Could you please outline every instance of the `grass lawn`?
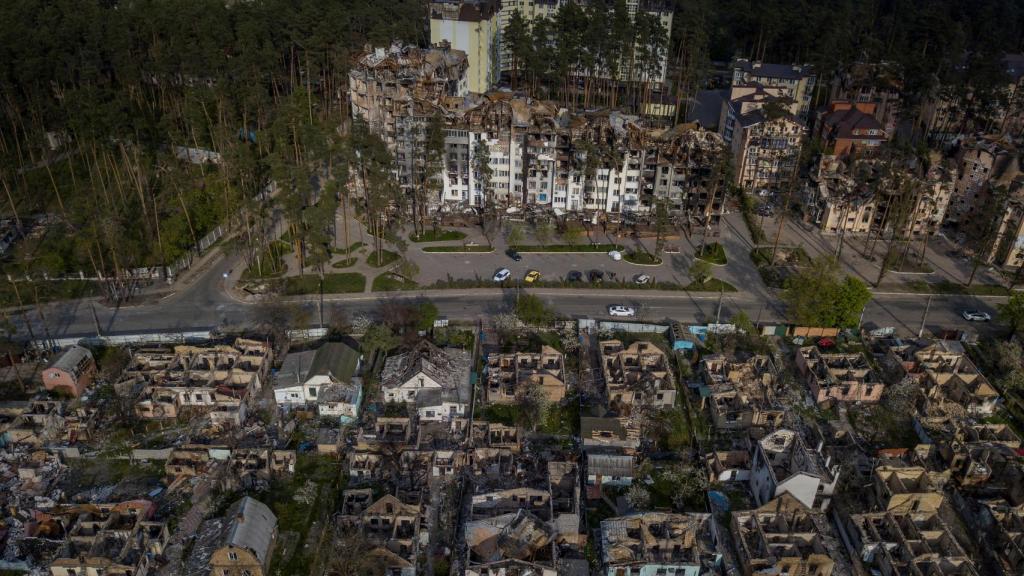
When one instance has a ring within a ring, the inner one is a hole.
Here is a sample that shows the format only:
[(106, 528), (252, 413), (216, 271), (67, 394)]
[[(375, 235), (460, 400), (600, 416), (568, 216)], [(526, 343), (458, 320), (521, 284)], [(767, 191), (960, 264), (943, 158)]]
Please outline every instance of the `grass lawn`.
[(918, 258), (908, 258), (902, 262), (902, 266), (890, 266), (886, 269), (896, 272), (907, 273), (933, 273), (935, 269), (926, 262), (922, 264)]
[(492, 404), (479, 408), (476, 413), (477, 417), (488, 422), (499, 423), (509, 426), (516, 425), (519, 415), (519, 410), (517, 406), (509, 404)]
[(353, 258), (348, 258), (335, 262), (331, 263), (331, 267), (336, 269), (347, 268), (352, 266), (358, 262), (358, 258), (352, 257)]
[(372, 290), (376, 292), (379, 291), (391, 291), (410, 290), (419, 287), (416, 282), (391, 273), (383, 273), (374, 278), (372, 285)]
[(555, 435), (569, 436), (578, 434), (579, 418), (579, 403), (577, 398), (567, 398), (564, 405), (554, 404), (549, 407), (537, 428), (538, 432)]
[(647, 252), (638, 252), (630, 252), (623, 255), (624, 260), (634, 264), (649, 265), (660, 265), (662, 262), (661, 258)]
[(725, 265), (727, 262), (727, 257), (724, 247), (719, 243), (712, 243), (704, 246), (703, 252), (699, 249), (695, 256), (697, 258), (716, 265)]
[[(287, 480), (283, 479), (272, 482), (270, 491), (260, 498), (270, 507), (277, 518), (279, 533), (289, 537), (279, 538), (275, 552), (272, 556), (272, 574), (309, 574), (318, 552), (317, 542), (309, 541), (311, 526), (317, 521), (323, 522), (325, 516), (336, 504), (338, 496), (346, 484), (346, 477), (339, 475), (339, 465), (335, 460), (322, 456), (310, 454), (303, 454), (298, 456), (295, 474)], [(300, 490), (305, 491), (312, 500), (295, 498)]]
[(399, 254), (388, 250), (381, 250), (380, 255), (382, 256), (378, 262), (378, 255), (376, 251), (372, 250), (367, 258), (367, 263), (373, 267), (382, 267), (391, 264), (399, 259)]
[(331, 252), (335, 254), (349, 254), (367, 245), (364, 242), (356, 241), (347, 248), (332, 248)]
[(421, 234), (410, 234), (409, 239), (413, 242), (427, 242), (450, 241), (465, 239), (466, 234), (460, 231), (454, 230), (426, 230)]
[[(358, 273), (334, 273), (324, 275), (324, 282), (323, 289), (324, 293), (356, 293), (365, 291), (366, 277)], [(319, 292), (320, 279), (318, 275), (304, 275), (296, 277), (290, 277), (286, 279), (285, 290), (286, 295), (314, 294)]]
[(929, 283), (922, 280), (904, 281), (903, 286), (906, 292), (914, 293), (933, 294), (947, 294), (956, 295), (960, 294), (975, 295), (1006, 296), (1010, 293), (1005, 286), (989, 284), (975, 284), (969, 287), (962, 284), (951, 282), (947, 280), (936, 283)]
[(263, 278), (270, 278), (282, 276), (286, 272), (287, 267), (283, 262), (283, 255), (291, 250), (288, 243), (278, 240), (270, 244), (263, 252), (260, 256), (259, 265), (255, 262), (244, 271), (241, 277), (242, 280), (255, 280)]
[[(782, 265), (787, 264), (799, 266), (805, 266), (811, 264), (811, 258), (801, 246), (779, 246), (777, 251), (775, 265)], [(750, 253), (751, 258), (755, 265), (760, 266), (767, 266), (771, 263), (772, 247), (759, 247), (752, 250)]]
[(437, 253), (489, 253), (493, 252), (493, 247), (485, 245), (459, 245), (457, 246), (430, 246), (423, 248), (424, 252)]
[(737, 292), (736, 288), (727, 282), (714, 278), (712, 278), (703, 283), (692, 282), (684, 288), (689, 291), (724, 292)]
[(564, 253), (581, 252), (608, 252), (614, 250), (623, 251), (623, 246), (615, 244), (580, 244), (576, 245), (570, 244), (554, 244), (550, 245), (514, 245), (510, 246), (511, 249), (520, 252), (560, 252)]
[[(61, 281), (19, 282), (18, 287), (22, 303), (26, 305), (34, 305), (36, 296), (34, 291), (38, 290), (38, 297), (40, 302), (47, 302), (61, 300), (68, 300), (102, 295), (100, 282), (76, 280)], [(10, 282), (4, 280), (0, 285), (0, 307), (10, 307), (19, 305), (17, 295)]]

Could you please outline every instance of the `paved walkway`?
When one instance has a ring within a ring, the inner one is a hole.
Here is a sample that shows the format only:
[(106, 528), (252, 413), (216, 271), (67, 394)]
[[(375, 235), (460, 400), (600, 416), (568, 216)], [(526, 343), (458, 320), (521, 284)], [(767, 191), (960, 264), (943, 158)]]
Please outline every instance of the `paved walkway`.
[[(935, 283), (947, 280), (956, 283), (966, 283), (971, 274), (973, 264), (970, 259), (960, 254), (958, 247), (940, 234), (936, 234), (929, 240), (924, 262), (934, 271), (930, 273), (900, 272), (888, 271), (883, 279), (882, 287), (896, 288), (908, 281), (919, 280)], [(878, 280), (879, 267), (887, 248), (887, 242), (877, 240), (873, 253), (868, 245), (868, 236), (863, 234), (853, 234), (847, 233), (839, 260), (849, 273), (872, 285)], [(839, 241), (838, 235), (825, 235), (810, 224), (800, 221), (788, 220), (783, 230), (780, 243), (784, 245), (801, 245), (811, 258), (824, 254), (835, 254)], [(1006, 284), (1001, 274), (993, 268), (980, 266), (973, 281), (977, 284)], [(765, 218), (763, 227), (770, 243), (774, 241), (778, 225), (776, 217)], [(921, 240), (914, 240), (908, 259), (915, 262), (919, 259)], [(872, 260), (866, 258), (870, 253)]]

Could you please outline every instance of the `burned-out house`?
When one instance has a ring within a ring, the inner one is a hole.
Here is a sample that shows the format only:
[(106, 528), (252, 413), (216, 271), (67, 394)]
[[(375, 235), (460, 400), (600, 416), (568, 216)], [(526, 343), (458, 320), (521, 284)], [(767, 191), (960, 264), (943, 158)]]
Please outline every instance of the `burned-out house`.
[(801, 574), (819, 576), (836, 576), (853, 574), (852, 567), (844, 560), (839, 539), (833, 535), (828, 518), (824, 513), (809, 508), (788, 493), (784, 493), (776, 498), (753, 510), (732, 512), (731, 531), (738, 554), (738, 561), (746, 576), (757, 574)]
[(715, 521), (710, 514), (689, 513), (681, 514), (658, 512), (645, 512), (602, 520), (600, 528), (603, 573), (611, 575), (622, 575), (631, 576), (659, 572), (669, 574), (689, 573), (702, 574), (718, 565), (721, 558)]
[(958, 542), (949, 526), (936, 511), (888, 511), (884, 512), (850, 515), (847, 532), (850, 536), (851, 544), (863, 563), (875, 573), (885, 576), (897, 576), (907, 574), (917, 574), (933, 576), (979, 576), (978, 571), (962, 545)]
[(723, 430), (739, 430), (753, 428), (773, 429), (781, 425), (784, 412), (775, 395), (776, 377), (774, 365), (768, 355), (754, 355), (743, 359), (737, 358), (731, 360), (720, 354), (712, 354), (701, 359), (701, 371), (704, 384), (700, 390), (702, 401), (708, 408), (716, 428)]
[(796, 355), (796, 365), (806, 380), (812, 396), (816, 402), (836, 401), (841, 402), (879, 402), (885, 385), (875, 373), (866, 356), (861, 353), (822, 352), (815, 345), (799, 348)]
[(538, 388), (543, 397), (550, 402), (559, 402), (566, 396), (566, 385), (563, 379), (564, 361), (562, 353), (548, 346), (542, 346), (540, 353), (530, 353), (522, 352), (507, 354), (490, 354), (487, 359), (487, 385), (485, 391), (485, 399), (487, 403), (500, 404), (513, 403), (533, 388)]
[(600, 342), (602, 366), (610, 405), (621, 413), (629, 413), (633, 407), (658, 408), (673, 407), (676, 397), (676, 391), (667, 354), (651, 342), (637, 341), (627, 347), (620, 340), (607, 340)]
[(213, 422), (223, 425), (241, 425), (247, 417), (247, 409), (264, 382), (272, 359), (272, 351), (267, 343), (239, 338), (232, 345), (196, 346), (181, 345), (169, 350), (164, 349), (139, 351), (133, 357), (125, 373), (126, 381), (121, 384), (122, 388), (140, 390), (134, 411), (139, 418), (159, 420), (176, 418), (187, 413), (207, 415)]
[(133, 500), (124, 502), (59, 506), (47, 512), (36, 511), (25, 527), (25, 537), (52, 540), (62, 540), (65, 544), (60, 553), (49, 565), (50, 576), (68, 576), (97, 573), (121, 576), (150, 573), (160, 567), (159, 559), (169, 541), (169, 533), (165, 524), (152, 519), (156, 509), (152, 502), (145, 500)]

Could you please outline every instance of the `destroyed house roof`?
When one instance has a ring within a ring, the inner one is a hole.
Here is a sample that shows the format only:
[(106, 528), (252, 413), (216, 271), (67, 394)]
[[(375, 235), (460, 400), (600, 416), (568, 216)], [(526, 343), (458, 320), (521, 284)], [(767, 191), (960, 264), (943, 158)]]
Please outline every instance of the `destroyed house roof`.
[(743, 59), (737, 59), (733, 65), (733, 69), (739, 69), (746, 73), (762, 77), (777, 78), (791, 80), (797, 80), (810, 75), (805, 66), (783, 64), (765, 63)]
[(463, 350), (451, 348), (443, 350), (431, 343), (423, 340), (408, 352), (387, 359), (381, 375), (381, 385), (383, 389), (399, 387), (421, 373), (429, 377), (440, 384), (442, 389), (457, 393), (462, 401), (463, 388), (468, 384), (471, 359), (469, 353)]
[(847, 139), (858, 138), (878, 138), (880, 134), (871, 135), (867, 133), (857, 134), (856, 131), (872, 131), (883, 132), (883, 127), (874, 116), (865, 113), (854, 107), (844, 110), (838, 110), (830, 113), (824, 117), (823, 122), (826, 129), (834, 130), (834, 137)]
[(77, 345), (71, 347), (57, 358), (49, 367), (52, 368), (73, 372), (83, 360), (92, 356), (88, 349)]
[(631, 477), (635, 474), (634, 463), (634, 458), (628, 455), (587, 453), (587, 469), (588, 475), (614, 476), (617, 477)]
[(628, 436), (627, 430), (619, 420), (614, 418), (580, 417), (581, 433), (581, 437), (586, 438), (593, 437), (594, 433), (606, 432), (610, 432), (617, 438), (621, 440), (626, 440)]
[(285, 359), (276, 377), (275, 387), (286, 387), (304, 383), (312, 376), (329, 375), (341, 382), (349, 382), (356, 372), (360, 358), (359, 352), (341, 342), (327, 342), (314, 351), (307, 351), (289, 354)]

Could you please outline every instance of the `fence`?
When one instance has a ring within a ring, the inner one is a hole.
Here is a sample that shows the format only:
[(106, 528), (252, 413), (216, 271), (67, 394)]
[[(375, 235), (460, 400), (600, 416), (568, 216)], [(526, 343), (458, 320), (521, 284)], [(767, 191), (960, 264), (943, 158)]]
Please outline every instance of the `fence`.
[(100, 337), (90, 336), (78, 336), (45, 340), (41, 339), (31, 342), (32, 346), (39, 350), (46, 350), (52, 347), (60, 348), (81, 344), (123, 345), (132, 344), (157, 344), (168, 343), (177, 344), (210, 340), (215, 337), (210, 330), (198, 330), (200, 331), (153, 333), (145, 333), (110, 335)]
[(186, 254), (167, 267), (166, 274), (168, 279), (172, 279), (181, 272), (188, 269), (196, 257), (200, 256), (221, 238), (225, 233), (226, 227), (222, 224), (213, 229), (198, 241), (197, 245), (189, 249)]

